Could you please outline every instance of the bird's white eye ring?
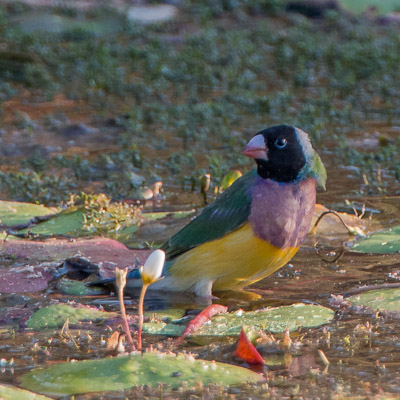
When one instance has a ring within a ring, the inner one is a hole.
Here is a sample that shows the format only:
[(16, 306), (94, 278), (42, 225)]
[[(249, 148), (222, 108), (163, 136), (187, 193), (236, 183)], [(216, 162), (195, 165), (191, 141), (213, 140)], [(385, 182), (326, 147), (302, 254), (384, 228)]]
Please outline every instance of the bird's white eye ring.
[(274, 144), (276, 148), (281, 149), (285, 148), (287, 144), (287, 140), (284, 138), (279, 138), (275, 140)]

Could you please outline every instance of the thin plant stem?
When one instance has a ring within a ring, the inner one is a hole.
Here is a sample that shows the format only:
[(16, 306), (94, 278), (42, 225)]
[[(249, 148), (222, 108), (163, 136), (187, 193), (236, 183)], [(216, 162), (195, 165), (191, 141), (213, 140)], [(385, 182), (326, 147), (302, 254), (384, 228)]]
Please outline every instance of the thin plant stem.
[(143, 307), (145, 294), (149, 285), (144, 283), (143, 284), (140, 296), (138, 308), (139, 320), (138, 339), (138, 350), (141, 351), (142, 349), (142, 338), (143, 318), (144, 320), (143, 311)]
[(343, 220), (342, 218), (336, 211), (332, 210), (326, 210), (328, 211), (324, 211), (318, 218), (313, 227), (310, 231), (311, 234), (315, 234), (317, 227), (319, 223), (323, 217), (329, 214), (332, 214), (336, 216), (341, 222), (350, 235), (354, 235), (354, 233)]
[(124, 330), (127, 336), (127, 338), (130, 348), (131, 352), (135, 350), (135, 345), (134, 345), (129, 326), (127, 319), (124, 302), (123, 297), (123, 295), (124, 287), (118, 287), (118, 295), (120, 304), (120, 308), (122, 316), (123, 322)]

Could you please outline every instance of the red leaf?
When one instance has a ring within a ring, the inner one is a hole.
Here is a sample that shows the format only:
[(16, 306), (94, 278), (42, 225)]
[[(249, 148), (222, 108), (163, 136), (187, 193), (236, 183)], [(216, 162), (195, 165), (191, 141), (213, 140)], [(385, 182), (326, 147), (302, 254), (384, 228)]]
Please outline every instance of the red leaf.
[(248, 338), (242, 326), (237, 348), (233, 355), (241, 359), (249, 364), (256, 365), (263, 365), (265, 364), (264, 360), (251, 342)]
[(227, 312), (228, 307), (216, 304), (214, 304), (207, 307), (202, 311), (191, 321), (190, 321), (182, 335), (176, 339), (175, 343), (178, 344), (187, 336), (192, 334), (198, 330), (199, 330), (201, 326), (205, 324), (211, 317), (217, 314)]

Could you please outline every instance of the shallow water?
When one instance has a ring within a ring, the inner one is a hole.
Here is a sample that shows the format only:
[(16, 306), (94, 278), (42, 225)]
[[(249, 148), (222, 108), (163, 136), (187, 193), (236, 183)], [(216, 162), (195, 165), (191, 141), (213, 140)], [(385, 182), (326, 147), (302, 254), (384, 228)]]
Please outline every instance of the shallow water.
[[(217, 389), (225, 395), (262, 397), (267, 395), (292, 396), (294, 392), (304, 397), (327, 396), (372, 396), (381, 393), (397, 393), (399, 386), (398, 367), (400, 363), (400, 349), (398, 345), (398, 322), (382, 315), (360, 314), (339, 307), (334, 321), (324, 327), (304, 330), (293, 334), (293, 340), (301, 343), (299, 349), (288, 357), (264, 355), (269, 365), (265, 369), (268, 385), (260, 387), (241, 387), (238, 392), (228, 388)], [(240, 308), (248, 310), (292, 304), (298, 302), (315, 303), (332, 308), (332, 295), (342, 295), (361, 286), (391, 283), (397, 283), (400, 275), (400, 260), (398, 255), (368, 255), (351, 252), (349, 245), (353, 239), (344, 232), (340, 234), (319, 234), (308, 236), (303, 246), (288, 266), (249, 288), (247, 293), (225, 293), (212, 302), (227, 305), (231, 311)], [(14, 364), (0, 369), (0, 381), (18, 385), (18, 377), (33, 367), (46, 366), (62, 361), (98, 358), (106, 356), (106, 350), (100, 339), (109, 337), (110, 333), (100, 326), (92, 330), (72, 330), (79, 349), (69, 340), (60, 336), (60, 331), (37, 333), (23, 330), (23, 322), (30, 314), (27, 310), (41, 308), (55, 300), (65, 302), (72, 299), (84, 304), (102, 306), (108, 311), (119, 311), (119, 306), (114, 295), (77, 298), (63, 295), (51, 288), (43, 294), (1, 295), (1, 306), (8, 309), (8, 321), (13, 320), (14, 324), (5, 323), (0, 331), (0, 358), (14, 359)], [(365, 218), (372, 219), (374, 230), (397, 223), (400, 212), (400, 198), (396, 196), (366, 196), (355, 193), (353, 189), (360, 186), (360, 177), (354, 175), (352, 170), (336, 168), (334, 157), (325, 153), (324, 160), (328, 167), (328, 191), (319, 193), (317, 201), (330, 208), (353, 213), (351, 207), (345, 205), (346, 199), (354, 202), (359, 211), (366, 205)], [(201, 194), (181, 190), (171, 177), (165, 176), (166, 199), (158, 202), (156, 209), (151, 201), (145, 205), (145, 210), (170, 210), (189, 209), (202, 203)], [(199, 354), (201, 358), (238, 363), (232, 356), (234, 340), (208, 338), (199, 343), (189, 339), (183, 349)], [(208, 303), (191, 297), (150, 291), (146, 297), (145, 308), (151, 311), (173, 308), (201, 310)], [(82, 137), (69, 148), (70, 144), (66, 139), (64, 150), (93, 155), (112, 145), (99, 142), (95, 132)], [(207, 397), (215, 388), (199, 390), (189, 389), (170, 393), (172, 397), (183, 398), (191, 394)], [(167, 348), (171, 346), (169, 338), (145, 335), (144, 344)], [(126, 305), (128, 314), (136, 314), (138, 292), (127, 291)], [(127, 391), (123, 394), (111, 393), (103, 394), (106, 399), (143, 396), (143, 388)], [(185, 223), (182, 219), (161, 232), (159, 240), (164, 239)], [(49, 132), (35, 136), (43, 143), (54, 141), (63, 146), (62, 142)], [(316, 350), (322, 350), (330, 362), (329, 366), (324, 365)], [(146, 155), (151, 154), (151, 148), (145, 148), (144, 140), (137, 143)], [(155, 239), (150, 229), (141, 239)], [(99, 398), (90, 394), (74, 397), (80, 399)], [(160, 395), (157, 391), (146, 389), (149, 395)], [(254, 293), (261, 296), (257, 299), (252, 299)], [(400, 187), (392, 187), (394, 193)], [(365, 336), (363, 328), (369, 331)], [(356, 139), (361, 135), (354, 133)]]
[[(127, 391), (75, 396), (75, 399), (112, 399), (154, 397), (191, 398), (266, 398), (354, 398), (389, 397), (400, 392), (400, 353), (397, 315), (367, 312), (357, 313), (339, 303), (336, 296), (345, 295), (365, 285), (400, 284), (400, 255), (370, 255), (351, 252), (351, 244), (355, 239), (344, 233), (318, 233), (314, 236), (308, 236), (302, 248), (289, 264), (271, 276), (255, 284), (244, 293), (224, 293), (212, 302), (226, 305), (232, 310), (253, 310), (268, 306), (273, 307), (301, 302), (320, 304), (337, 310), (334, 321), (323, 327), (292, 332), (292, 340), (298, 344), (297, 350), (285, 356), (261, 353), (268, 362), (265, 369), (266, 385), (249, 385), (238, 388), (184, 388), (180, 390), (140, 387)], [(93, 110), (86, 101), (70, 99), (57, 95), (50, 101), (39, 101), (24, 91), (3, 102), (3, 124), (8, 128), (2, 135), (3, 171), (20, 171), (22, 162), (38, 150), (46, 158), (62, 155), (71, 156), (76, 154), (87, 160), (97, 160), (99, 155), (126, 150), (119, 140), (124, 130), (114, 120), (126, 118), (120, 111), (129, 109), (124, 102), (133, 99), (118, 99), (109, 113)], [(52, 284), (46, 292), (15, 295), (0, 295), (1, 316), (0, 325), (0, 358), (15, 362), (0, 367), (0, 382), (18, 384), (18, 377), (32, 368), (46, 366), (63, 361), (98, 358), (107, 356), (102, 338), (107, 339), (112, 332), (100, 326), (70, 330), (80, 348), (75, 347), (72, 341), (60, 335), (60, 330), (48, 332), (30, 332), (24, 328), (24, 323), (34, 309), (42, 308), (54, 301), (66, 302), (72, 300), (85, 304), (104, 307), (106, 311), (119, 311), (119, 306), (113, 293), (95, 296), (78, 297), (61, 295)], [(373, 171), (376, 182), (368, 182), (356, 166), (343, 163), (336, 151), (339, 144), (329, 135), (315, 142), (329, 171), (327, 191), (318, 193), (318, 202), (332, 209), (354, 213), (345, 200), (352, 201), (359, 214), (365, 204), (365, 219), (371, 218), (371, 231), (398, 224), (400, 212), (400, 183), (385, 171)], [(150, 136), (140, 132), (133, 137), (141, 155), (151, 166), (146, 166), (143, 173), (160, 175), (164, 183), (164, 200), (144, 203), (144, 210), (188, 210), (204, 206), (198, 188), (191, 192), (189, 183), (182, 189), (181, 175), (167, 170), (166, 165), (172, 152), (185, 153), (183, 139), (170, 129), (164, 131), (158, 124)], [(370, 146), (370, 152), (380, 151), (377, 131), (389, 141), (397, 140), (400, 122), (394, 119), (390, 125), (385, 114), (379, 107), (368, 110), (374, 121), (363, 118), (347, 136), (351, 146), (361, 151)], [(227, 144), (225, 139), (193, 144), (197, 169), (207, 167), (210, 147), (231, 162), (229, 166), (246, 170), (250, 165), (235, 164), (231, 158), (233, 150), (239, 152), (241, 143), (265, 122), (261, 117), (243, 119), (231, 143)], [(240, 364), (233, 356), (235, 339), (206, 338), (201, 340), (188, 339), (182, 348), (207, 359)], [(144, 306), (149, 311), (178, 308), (190, 311), (203, 309), (208, 304), (189, 295), (148, 292)], [(102, 191), (106, 182), (118, 181), (122, 171), (116, 168), (107, 175), (100, 167), (94, 170), (91, 179), (79, 181), (74, 188), (96, 193)], [(162, 241), (184, 224), (187, 220), (169, 221), (167, 228), (140, 230), (136, 241)], [(44, 128), (41, 118), (62, 114), (69, 120), (61, 125), (85, 123), (88, 128), (75, 132)], [(171, 341), (164, 337), (144, 335), (144, 345), (171, 349)], [(26, 114), (40, 126), (32, 131), (18, 126), (15, 110)], [(137, 311), (138, 292), (126, 291), (127, 314), (135, 315)], [(170, 32), (159, 34), (162, 38), (181, 45), (183, 34), (172, 27)], [(377, 194), (375, 183), (379, 186), (384, 181), (388, 195)], [(191, 25), (186, 31), (192, 32), (199, 28), (183, 19), (180, 26)], [(2, 259), (1, 267), (15, 265), (15, 259)], [(325, 365), (317, 350), (322, 350), (331, 364)], [(308, 94), (305, 89), (298, 97), (296, 107), (301, 107), (300, 99)], [(218, 94), (216, 88), (212, 93), (202, 93), (206, 99)], [(272, 20), (273, 26), (282, 27), (282, 20)], [(267, 121), (272, 124), (278, 117), (272, 114)], [(282, 82), (272, 82), (271, 87), (280, 88)], [(8, 198), (8, 193), (0, 193), (2, 199)], [(231, 22), (222, 20), (219, 27)], [(215, 195), (209, 193), (209, 202)]]
[[(293, 340), (301, 343), (299, 349), (288, 357), (264, 355), (268, 365), (265, 370), (269, 387), (243, 387), (237, 392), (227, 388), (221, 390), (226, 395), (263, 397), (272, 391), (277, 396), (287, 396), (294, 391), (306, 397), (323, 396), (372, 396), (381, 392), (397, 394), (399, 385), (398, 368), (400, 364), (400, 350), (398, 344), (398, 321), (381, 315), (355, 314), (350, 310), (339, 308), (333, 322), (324, 327), (312, 329), (303, 329), (300, 333), (292, 333)], [(333, 236), (308, 236), (306, 242), (290, 264), (271, 276), (250, 287), (248, 292), (260, 295), (259, 299), (254, 300), (240, 293), (227, 293), (212, 302), (227, 305), (232, 311), (241, 308), (248, 310), (292, 304), (296, 302), (316, 303), (332, 308), (332, 294), (340, 295), (360, 286), (399, 282), (390, 276), (398, 276), (400, 271), (399, 255), (365, 255), (352, 252), (346, 249), (337, 260), (333, 261), (350, 239), (346, 234)], [(105, 346), (99, 342), (110, 334), (101, 327), (90, 330), (72, 331), (80, 349), (75, 348), (70, 340), (60, 337), (60, 331), (39, 333), (20, 330), (15, 324), (12, 330), (6, 326), (1, 330), (0, 358), (14, 359), (14, 366), (0, 369), (1, 382), (18, 384), (18, 376), (33, 367), (48, 366), (55, 362), (96, 358), (106, 356)], [(2, 307), (8, 307), (15, 311), (15, 322), (21, 326), (25, 307), (40, 308), (54, 300), (65, 301), (72, 300), (71, 296), (64, 296), (51, 289), (44, 294), (30, 294), (1, 296)], [(197, 342), (189, 339), (184, 346), (185, 350), (200, 354), (201, 358), (238, 363), (232, 356), (232, 340), (210, 338)], [(150, 291), (145, 302), (146, 309), (152, 311), (171, 308), (200, 309), (207, 305), (190, 296), (172, 295)], [(380, 211), (373, 216), (385, 225), (394, 219), (400, 203), (398, 198), (382, 198), (369, 200), (370, 209)], [(84, 304), (101, 305), (107, 310), (118, 311), (119, 307), (114, 295), (72, 298)], [(144, 335), (145, 347), (150, 344), (170, 348), (169, 338)], [(138, 292), (127, 292), (126, 305), (128, 314), (136, 314)], [(124, 394), (104, 394), (104, 398), (142, 397), (144, 389), (132, 389)], [(341, 201), (331, 181), (332, 197), (328, 192), (323, 195), (324, 199), (330, 199), (333, 204)], [(185, 389), (180, 392), (173, 391), (171, 395), (178, 398), (193, 394), (194, 389)], [(322, 362), (316, 350), (322, 350), (330, 362), (328, 368)], [(95, 395), (74, 396), (78, 399), (99, 398)], [(204, 396), (213, 392), (212, 388), (198, 391)], [(150, 394), (157, 395), (157, 391), (146, 389)], [(170, 391), (166, 386), (165, 393)]]

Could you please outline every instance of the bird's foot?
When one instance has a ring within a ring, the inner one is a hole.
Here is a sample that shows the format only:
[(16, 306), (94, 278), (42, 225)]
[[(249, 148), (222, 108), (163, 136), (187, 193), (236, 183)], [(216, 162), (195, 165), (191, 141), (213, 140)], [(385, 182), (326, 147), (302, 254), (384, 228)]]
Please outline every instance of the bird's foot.
[(198, 281), (194, 287), (194, 293), (195, 293), (197, 297), (212, 298), (212, 286), (214, 282), (215, 281), (210, 279), (206, 278)]

